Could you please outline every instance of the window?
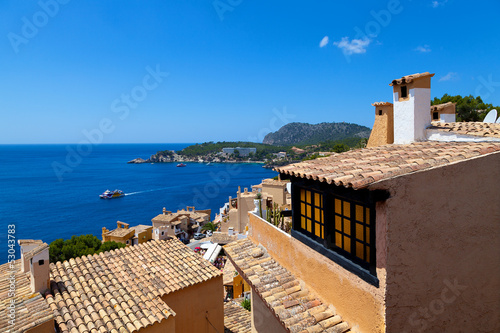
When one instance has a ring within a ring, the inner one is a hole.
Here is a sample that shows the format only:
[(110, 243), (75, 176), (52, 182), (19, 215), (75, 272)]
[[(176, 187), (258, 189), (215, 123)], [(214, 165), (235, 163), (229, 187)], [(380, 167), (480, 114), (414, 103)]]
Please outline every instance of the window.
[(162, 231), (161, 233), (162, 237), (164, 235), (164, 231)]
[(374, 209), (376, 201), (383, 200), (378, 198), (379, 194), (371, 191), (356, 191), (349, 189), (333, 187), (326, 185), (314, 185), (308, 181), (304, 181), (294, 187), (293, 204), (293, 220), (292, 235), (306, 244), (348, 269), (361, 276), (371, 283), (378, 283), (376, 278), (375, 233), (375, 214)]
[(433, 112), (433, 118), (432, 116), (433, 120), (439, 120), (439, 113), (437, 112)]
[(39, 260), (38, 263), (40, 266), (43, 265), (44, 265), (44, 260)]
[(383, 113), (383, 111), (382, 110), (378, 110), (378, 115), (382, 115)]
[(344, 251), (354, 256), (360, 260), (368, 264), (371, 262), (371, 242), (372, 230), (370, 222), (370, 209), (362, 205), (338, 198), (334, 198), (334, 212), (335, 226), (334, 230), (335, 238), (335, 247)]
[(408, 96), (407, 90), (407, 86), (401, 86), (401, 94), (400, 98), (407, 98)]
[(300, 229), (305, 232), (309, 234), (315, 238), (321, 239), (325, 239), (324, 223), (323, 200), (323, 195), (319, 193), (304, 189), (301, 189), (300, 198)]

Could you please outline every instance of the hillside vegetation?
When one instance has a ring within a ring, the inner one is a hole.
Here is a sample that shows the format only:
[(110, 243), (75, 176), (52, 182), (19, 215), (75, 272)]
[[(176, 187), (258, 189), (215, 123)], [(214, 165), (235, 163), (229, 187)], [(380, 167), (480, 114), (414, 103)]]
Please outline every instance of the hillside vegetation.
[(370, 128), (360, 125), (342, 122), (340, 123), (328, 123), (323, 123), (318, 124), (296, 123), (290, 123), (282, 127), (276, 132), (270, 133), (266, 135), (263, 141), (264, 144), (278, 145), (282, 146), (299, 145), (313, 145), (321, 142), (338, 141), (350, 138), (368, 138), (371, 132)]

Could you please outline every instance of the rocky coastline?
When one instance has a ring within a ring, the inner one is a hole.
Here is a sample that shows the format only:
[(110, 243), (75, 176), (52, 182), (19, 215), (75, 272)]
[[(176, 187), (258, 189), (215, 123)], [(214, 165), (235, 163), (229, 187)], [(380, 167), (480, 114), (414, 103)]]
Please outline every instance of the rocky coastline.
[(183, 163), (187, 162), (204, 163), (248, 163), (265, 164), (265, 162), (263, 161), (238, 160), (232, 159), (222, 159), (217, 157), (207, 156), (186, 157), (173, 152), (167, 155), (157, 154), (151, 155), (151, 157), (147, 159), (137, 158), (127, 162), (129, 164), (157, 163)]

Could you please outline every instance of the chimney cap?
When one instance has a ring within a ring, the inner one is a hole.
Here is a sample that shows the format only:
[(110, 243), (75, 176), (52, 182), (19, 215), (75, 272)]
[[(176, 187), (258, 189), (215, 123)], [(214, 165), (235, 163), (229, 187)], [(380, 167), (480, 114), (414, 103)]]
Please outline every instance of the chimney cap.
[(422, 73), (418, 73), (410, 75), (404, 76), (402, 78), (394, 80), (389, 84), (390, 86), (397, 85), (405, 84), (410, 83), (416, 80), (428, 77), (432, 77), (436, 74), (433, 73), (426, 72)]
[(46, 243), (42, 243), (35, 248), (24, 254), (24, 258), (27, 260), (29, 260), (35, 256), (36, 255), (49, 248), (49, 245)]
[(393, 105), (393, 103), (387, 102), (374, 102), (376, 103), (372, 103), (372, 106), (389, 106)]

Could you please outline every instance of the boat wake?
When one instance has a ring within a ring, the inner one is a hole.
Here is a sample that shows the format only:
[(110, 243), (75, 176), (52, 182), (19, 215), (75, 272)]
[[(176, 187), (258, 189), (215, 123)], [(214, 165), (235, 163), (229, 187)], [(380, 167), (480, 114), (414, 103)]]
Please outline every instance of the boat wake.
[(176, 188), (185, 188), (186, 186), (190, 186), (194, 187), (199, 185), (208, 183), (213, 182), (213, 180), (210, 180), (206, 181), (200, 182), (193, 184), (189, 184), (179, 185), (161, 188), (146, 190), (142, 191), (138, 191), (129, 193), (125, 193), (125, 196), (127, 196), (145, 193), (151, 192), (158, 191), (166, 190)]

